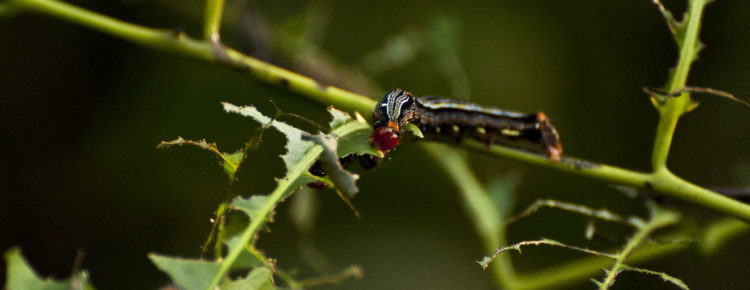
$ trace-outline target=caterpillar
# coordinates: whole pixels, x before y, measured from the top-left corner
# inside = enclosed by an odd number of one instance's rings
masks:
[[[544,113],[540,112],[530,114],[508,111],[482,105],[440,97],[424,97],[416,98],[410,93],[400,89],[396,89],[383,96],[381,100],[377,103],[373,112],[374,128],[371,139],[380,151],[389,151],[397,146],[402,128],[408,124],[414,124],[420,129],[425,137],[430,139],[451,138],[457,143],[467,137],[483,142],[488,147],[493,144],[503,144],[520,148],[526,148],[544,152],[551,161],[559,161],[562,154],[562,147],[557,131]]]

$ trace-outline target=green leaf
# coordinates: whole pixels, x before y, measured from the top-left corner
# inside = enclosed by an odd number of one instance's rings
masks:
[[[260,267],[265,265],[263,261],[248,251],[246,250],[241,253],[232,265],[232,269],[249,268]],[[226,241],[226,245],[230,248],[230,250],[236,247],[241,247],[245,246],[241,243],[240,235],[236,235]]]
[[[19,248],[15,247],[6,251],[4,255],[7,269],[5,289],[9,290],[22,289],[57,290],[72,290],[95,289],[89,280],[89,275],[87,271],[77,270],[73,273],[71,278],[61,281],[56,281],[49,278],[45,279],[40,278],[38,274],[33,269],[23,257]]]
[[[9,290],[23,289],[66,290],[71,286],[65,281],[55,281],[51,279],[41,279],[28,263],[23,257],[19,248],[15,247],[5,252],[5,257],[7,268],[7,274],[5,288]]]
[[[421,130],[415,125],[411,123],[407,123],[402,130],[404,132],[408,132],[412,135],[418,138],[424,138],[424,136]]]
[[[272,290],[277,288],[273,286],[272,275],[272,271],[265,267],[260,267],[252,270],[246,277],[235,280],[226,281],[221,285],[220,289],[225,290]]]
[[[219,270],[220,264],[215,262],[193,259],[174,258],[155,254],[149,254],[148,257],[159,269],[168,274],[174,284],[185,290],[204,290],[209,287],[213,277]]]
[[[360,177],[356,174],[353,174],[345,170],[339,162],[339,157],[337,154],[337,147],[338,145],[335,138],[327,135],[315,135],[313,136],[304,136],[303,140],[310,140],[323,147],[323,151],[320,157],[320,164],[333,182],[335,187],[347,196],[352,197],[358,193],[358,189],[356,185],[356,180]]]
[[[372,132],[371,126],[364,121],[359,115],[357,120],[353,120],[349,115],[330,107],[329,111],[333,117],[333,119],[330,124],[333,130],[331,134],[325,135],[320,134],[312,136],[308,135],[303,135],[303,140],[308,140],[320,145],[323,149],[319,160],[321,165],[337,189],[348,197],[353,197],[358,191],[356,184],[358,176],[347,171],[343,168],[339,162],[339,157],[346,156],[352,154],[367,154],[381,156],[383,155],[369,143],[369,139]]]
[[[337,152],[338,156],[346,156],[352,154],[365,154],[374,155],[379,157],[383,157],[382,153],[370,144],[369,139],[372,134],[372,129],[371,125],[367,123],[361,115],[357,114],[355,120],[348,114],[332,107],[328,109],[333,118],[330,124],[332,130],[330,135],[337,138]],[[339,136],[346,136],[342,138]]]
[[[357,114],[356,119],[352,119],[349,114],[340,111],[332,107],[328,109],[333,118],[330,124],[332,131],[330,135],[337,138],[337,155],[341,157],[353,154],[365,154],[374,155],[379,157],[383,157],[382,153],[370,144],[369,139],[372,134],[372,129],[371,125],[364,121],[363,117]],[[339,136],[345,136],[343,138]]]
[[[334,119],[330,123],[333,130],[330,134],[326,135],[320,134],[312,136],[307,134],[303,134],[303,140],[310,141],[324,148],[319,160],[321,165],[336,188],[342,193],[351,198],[359,192],[356,183],[358,175],[350,173],[343,168],[339,162],[339,157],[346,156],[352,154],[367,154],[382,157],[382,153],[375,148],[369,143],[369,139],[372,132],[371,126],[367,123],[358,115],[356,120],[352,119],[349,115],[333,108],[328,109]]]
[[[262,125],[273,127],[284,135],[288,141],[286,147],[288,152],[281,156],[286,166],[287,170],[294,168],[294,165],[301,161],[304,155],[314,144],[311,142],[302,140],[302,134],[306,134],[305,132],[282,122],[274,120],[262,114],[254,106],[241,106],[239,107],[228,103],[222,102],[225,111],[227,112],[240,114],[240,115],[252,118]]]
[[[364,121],[352,121],[339,127],[331,134],[337,138],[337,156],[346,156],[352,154],[364,154],[377,156],[382,158],[384,155],[369,143],[369,139],[372,134],[372,127]]]
[[[333,118],[331,122],[329,124],[331,129],[334,130],[347,123],[351,121],[352,120],[350,115],[333,107],[328,107],[327,110],[331,115]]]
[[[225,153],[218,150],[216,143],[209,143],[204,139],[196,141],[183,139],[182,137],[177,137],[179,138],[171,141],[163,141],[157,145],[157,148],[162,149],[168,148],[174,146],[178,146],[187,145],[199,147],[199,148],[213,152],[221,159],[220,165],[231,181],[234,181],[234,178],[246,154],[246,150],[242,150],[235,153]],[[251,144],[257,138],[253,138],[248,144]]]
[[[246,154],[247,153],[244,151],[233,153],[220,153],[223,159],[222,166],[225,173],[229,176],[230,180],[234,180],[234,178],[239,167]]]
[[[231,208],[239,210],[245,213],[253,220],[257,218],[260,210],[261,210],[264,204],[268,201],[268,197],[260,195],[255,195],[248,198],[244,198],[240,196],[237,197],[231,202]]]
[[[223,244],[230,239],[235,236],[242,233],[249,225],[250,218],[244,212],[238,211],[233,211],[227,208],[227,212],[224,217],[223,224],[218,229],[217,238],[216,242]],[[227,201],[227,207],[229,207],[228,203],[231,201]]]

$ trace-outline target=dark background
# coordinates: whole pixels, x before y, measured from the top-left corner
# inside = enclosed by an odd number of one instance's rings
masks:
[[[231,70],[143,47],[46,16],[21,14],[0,21],[0,250],[17,245],[40,274],[59,278],[68,277],[78,248],[85,251],[83,266],[90,271],[94,284],[101,289],[157,288],[169,281],[145,256],[150,252],[196,258],[211,226],[209,218],[227,195],[227,181],[212,154],[192,148],[156,150],[156,143],[178,137],[215,140],[223,151],[234,151],[252,136],[256,125],[250,120],[222,112],[219,101],[255,105],[272,114],[271,98],[284,110],[326,123],[325,107]],[[633,169],[648,170],[657,114],[640,87],[663,85],[678,56],[665,22],[652,1],[629,1],[422,1],[318,2],[290,1],[229,2],[222,36],[227,45],[247,50],[249,37],[242,21],[247,9],[261,15],[273,27],[288,27],[313,7],[322,13],[318,47],[346,67],[355,67],[362,57],[408,27],[427,28],[436,17],[446,17],[458,23],[458,55],[471,87],[471,99],[480,103],[524,111],[545,111],[561,133],[566,154]],[[374,172],[361,172],[361,194],[353,201],[363,216],[359,220],[331,191],[318,192],[320,211],[312,239],[337,269],[355,263],[364,267],[365,279],[324,288],[349,289],[493,289],[490,275],[473,263],[484,254],[453,185],[418,146],[401,146]],[[716,97],[698,96],[702,106],[679,121],[668,164],[676,174],[703,186],[746,185],[750,183],[750,116],[747,109]],[[746,100],[750,99],[750,20],[750,1],[717,1],[706,8],[701,38],[708,45],[693,66],[688,84],[726,90]],[[470,153],[471,166],[484,183],[509,173],[520,173],[516,211],[539,198],[554,198],[627,213],[642,212],[639,205],[603,184],[567,174]],[[700,257],[693,249],[642,265],[681,278],[694,289],[735,289],[748,286],[749,237],[734,240],[712,257]],[[201,35],[203,1],[74,1],[79,5],[120,19],[158,28],[181,28],[194,38]],[[548,237],[576,244],[607,249],[623,243],[628,231],[600,223],[601,231],[620,240],[591,242],[582,239],[586,218],[554,210],[545,210],[510,227],[510,241]],[[451,95],[450,82],[427,52],[419,53],[404,66],[373,76],[386,89],[401,87],[419,95]],[[282,137],[269,131],[260,149],[250,154],[234,194],[269,193],[285,171],[277,155],[283,152]],[[257,245],[287,270],[297,269],[304,277],[314,275],[297,250],[298,235],[289,219],[289,205],[284,203]],[[512,256],[519,270],[539,269],[580,255],[563,249],[533,248]],[[614,288],[669,288],[659,278],[627,273],[619,278]],[[675,201],[671,205],[700,223],[722,217],[713,212]],[[680,17],[685,7],[684,0],[665,3]],[[572,287],[594,287],[588,281]]]

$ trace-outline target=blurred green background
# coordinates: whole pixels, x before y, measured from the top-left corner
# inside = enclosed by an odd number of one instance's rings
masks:
[[[231,70],[143,47],[46,16],[21,14],[0,21],[0,250],[19,245],[30,262],[43,276],[68,277],[78,248],[86,252],[83,263],[100,289],[149,289],[165,285],[169,281],[146,257],[147,252],[196,257],[210,229],[213,212],[229,193],[226,179],[212,154],[193,148],[155,149],[157,143],[179,137],[214,140],[223,151],[234,151],[251,137],[257,125],[250,120],[222,112],[219,101],[256,106],[270,115],[272,99],[285,111],[302,115],[325,125],[325,107]],[[444,95],[515,110],[546,112],[560,132],[566,155],[647,171],[658,116],[640,87],[664,85],[668,71],[676,62],[676,47],[658,10],[650,1],[260,1],[228,1],[222,36],[227,45],[358,92],[369,93],[348,70],[360,70],[381,85],[370,97],[377,98],[390,88],[404,88],[418,95]],[[332,191],[317,191],[319,211],[311,239],[337,270],[353,263],[364,267],[365,279],[320,287],[326,289],[493,289],[492,278],[473,262],[484,255],[454,186],[418,146],[404,145],[373,172],[359,170],[361,192],[353,201],[363,217],[357,218]],[[749,185],[750,181],[750,116],[747,109],[719,98],[698,96],[702,105],[679,122],[668,163],[675,173],[702,186]],[[726,90],[746,100],[750,99],[750,21],[750,1],[717,1],[706,8],[701,36],[707,47],[693,66],[688,84]],[[627,213],[642,213],[640,205],[599,182],[470,152],[471,167],[484,183],[511,173],[520,175],[515,207],[517,211],[539,198],[554,198]],[[705,258],[690,250],[648,263],[644,267],[678,276],[694,289],[736,289],[748,287],[749,236],[734,240],[716,254]],[[184,29],[190,36],[201,36],[203,0],[68,1],[120,19],[152,27]],[[509,227],[510,241],[548,237],[578,245],[608,249],[623,243],[627,230],[598,222],[599,233],[612,239],[584,240],[586,218],[554,210],[544,210]],[[278,155],[283,152],[283,140],[277,132],[267,131],[260,149],[251,153],[231,194],[269,193],[284,170]],[[289,203],[284,203],[258,245],[285,270],[296,270],[304,277],[316,275],[297,249],[300,236],[291,224]],[[519,270],[535,270],[582,255],[564,249],[530,248],[512,257]],[[423,44],[394,54],[406,60],[378,70],[368,58],[398,41],[396,36]],[[615,289],[672,288],[656,278],[626,272],[616,282]],[[716,219],[721,215],[673,200],[668,204],[700,223]],[[686,1],[667,1],[666,6],[681,16]],[[583,280],[573,288],[593,288],[593,284]]]

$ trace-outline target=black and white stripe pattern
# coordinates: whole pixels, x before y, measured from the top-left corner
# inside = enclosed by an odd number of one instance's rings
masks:
[[[409,93],[400,89],[396,89],[388,93],[379,101],[373,114],[373,117],[376,122],[374,127],[387,126],[389,121],[399,127],[405,125],[411,118],[414,112],[414,97]]]
[[[530,148],[541,148],[553,159],[558,159],[562,149],[557,131],[549,122],[545,114],[540,112],[529,114],[503,110],[462,101],[458,101],[440,97],[425,97],[417,98],[405,91],[397,89],[385,95],[378,103],[373,114],[376,128],[386,126],[392,128],[396,134],[400,134],[400,128],[409,123],[418,126],[426,138],[435,139],[451,137],[456,143],[467,137],[484,142],[487,146],[497,143],[519,147]]]

